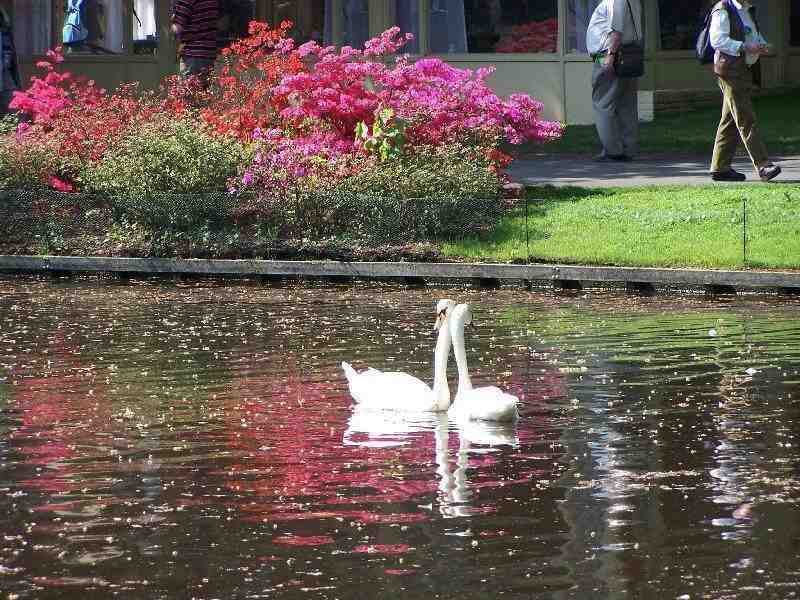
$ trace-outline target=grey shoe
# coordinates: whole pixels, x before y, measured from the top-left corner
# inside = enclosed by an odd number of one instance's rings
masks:
[[[770,164],[766,166],[759,169],[759,176],[763,182],[767,182],[771,180],[781,173],[781,169],[778,165]]]

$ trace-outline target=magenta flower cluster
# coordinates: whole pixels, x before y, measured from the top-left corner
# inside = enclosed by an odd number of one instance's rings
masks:
[[[278,47],[277,52],[295,53],[309,66],[299,73],[288,75],[272,90],[273,104],[278,112],[280,128],[258,135],[263,146],[241,183],[273,190],[276,184],[290,185],[298,178],[341,171],[344,167],[334,164],[340,157],[364,152],[353,135],[360,121],[371,126],[380,111],[389,108],[396,119],[403,120],[408,148],[456,143],[471,145],[490,155],[502,140],[516,145],[529,141],[547,141],[562,136],[562,124],[541,119],[542,103],[524,94],[514,94],[504,100],[493,92],[486,81],[494,70],[489,68],[474,70],[456,68],[437,58],[412,59],[402,55],[390,60],[412,37],[395,27],[366,42],[364,49],[324,47],[312,41],[295,48],[290,44]],[[357,169],[358,161],[342,161]]]
[[[458,69],[437,58],[426,58],[413,61],[405,56],[398,57],[392,66],[379,60],[397,52],[412,38],[411,34],[402,35],[396,26],[365,44],[365,49],[322,47],[315,42],[309,42],[299,47],[298,52],[305,59],[313,58],[314,62],[308,71],[284,78],[274,91],[275,97],[285,105],[280,115],[299,124],[307,119],[325,123],[344,137],[350,138],[359,120],[371,123],[377,110],[382,107],[391,108],[397,116],[409,123],[408,135],[412,142],[436,144],[473,138],[478,133],[488,139],[503,139],[513,144],[529,141],[544,141],[561,136],[561,124],[540,119],[543,104],[524,94],[515,94],[505,101],[497,96],[485,81],[494,69]]]

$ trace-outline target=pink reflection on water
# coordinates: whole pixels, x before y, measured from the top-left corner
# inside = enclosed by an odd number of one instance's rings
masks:
[[[520,448],[520,444],[544,446],[549,436],[557,436],[549,400],[565,394],[566,383],[562,374],[543,362],[532,367],[526,355],[511,355],[508,373],[484,383],[497,384],[520,396],[523,402],[522,427],[498,432],[479,423],[469,431],[444,423],[444,430],[433,415],[426,422],[408,422],[402,417],[384,415],[373,422],[357,414],[338,366],[328,365],[310,371],[292,356],[266,357],[256,351],[238,356],[232,370],[237,376],[224,395],[224,437],[231,462],[215,472],[233,493],[228,501],[249,522],[300,522],[342,519],[364,523],[410,523],[430,519],[438,502],[465,506],[464,510],[439,510],[445,516],[484,514],[498,511],[494,503],[485,499],[475,507],[475,494],[484,490],[517,484],[528,485],[535,479],[555,479],[553,452],[516,452],[511,463],[500,448]],[[412,504],[413,510],[397,511],[397,507]],[[491,452],[473,452],[489,445]]]
[[[407,502],[436,492],[434,443],[431,434],[420,434],[411,445],[378,450],[354,445],[342,445],[342,438],[350,413],[350,401],[340,372],[332,369],[316,375],[316,381],[301,380],[294,368],[287,374],[250,376],[245,373],[231,386],[226,413],[226,435],[230,452],[237,458],[234,464],[226,467],[227,485],[249,500],[254,496],[260,498],[260,502],[239,506],[248,519],[277,521],[340,518],[376,523],[403,523],[427,519],[424,513],[383,513],[377,508],[382,504]],[[304,498],[302,503],[285,502],[296,498]]]
[[[376,544],[374,545],[359,545],[352,549],[354,553],[378,554],[387,555],[398,555],[407,553],[412,548],[408,545],[404,544]]]
[[[79,449],[99,442],[103,432],[108,430],[108,424],[111,419],[111,410],[106,393],[106,384],[95,377],[94,367],[85,365],[78,357],[79,348],[66,341],[61,333],[57,331],[50,335],[50,343],[25,359],[31,364],[47,365],[47,374],[36,377],[23,377],[15,381],[13,397],[22,423],[10,433],[10,439],[18,441],[17,450],[24,458],[24,463],[39,469],[37,476],[20,480],[19,484],[24,487],[53,494],[72,492],[86,486],[86,478],[80,478],[70,463],[81,456]]]
[[[411,569],[384,569],[384,573],[388,575],[400,576],[404,576],[411,575],[416,573],[416,571]]]
[[[273,538],[273,543],[290,546],[318,546],[332,544],[335,540],[328,536],[310,536],[287,535],[283,536],[278,536]]]

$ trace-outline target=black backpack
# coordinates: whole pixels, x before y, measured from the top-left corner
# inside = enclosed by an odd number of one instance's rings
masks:
[[[696,42],[696,56],[700,64],[706,65],[714,62],[715,51],[710,40],[710,28],[714,6],[712,6],[705,18],[703,27],[699,31]],[[730,0],[725,0],[723,4],[724,8],[728,11],[729,20],[732,16],[741,22],[741,18],[735,7],[731,5]]]

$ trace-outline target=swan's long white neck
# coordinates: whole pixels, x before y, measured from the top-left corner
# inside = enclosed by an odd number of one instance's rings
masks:
[[[440,326],[434,354],[434,371],[433,392],[438,411],[446,411],[450,404],[450,393],[447,378],[447,366],[452,338],[447,321]]]
[[[452,322],[452,341],[458,369],[458,386],[456,396],[456,400],[459,395],[472,389],[473,388],[468,371],[467,358],[465,349],[464,332],[464,324],[463,320],[457,320]]]

